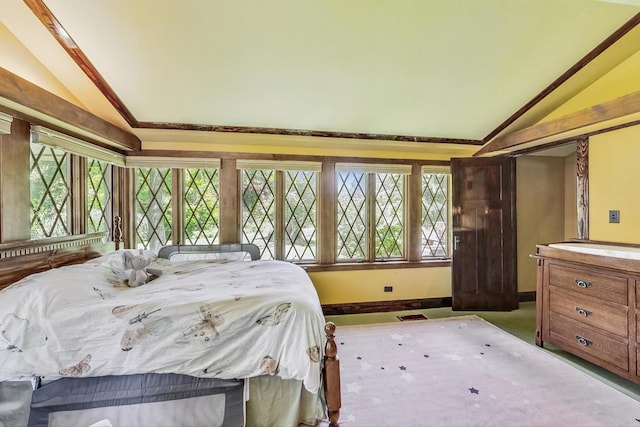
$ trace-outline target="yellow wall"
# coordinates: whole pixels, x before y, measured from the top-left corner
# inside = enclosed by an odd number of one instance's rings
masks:
[[[447,297],[451,296],[451,269],[447,267],[435,267],[431,268],[420,268],[324,272],[308,273],[319,295],[322,304],[327,304],[399,300]],[[384,293],[384,286],[393,286],[393,292]]]
[[[639,165],[640,153],[640,125],[590,137],[589,146],[589,193],[590,239],[614,242],[640,244],[640,198],[638,188],[640,181],[640,169]],[[620,210],[620,224],[612,224],[608,222],[608,210]]]
[[[523,292],[534,291],[536,287],[536,261],[529,256],[535,253],[536,244],[563,240],[564,231],[564,193],[565,179],[564,174],[565,162],[563,157],[524,156],[517,159],[516,170],[517,199],[516,203],[517,215],[517,227],[518,291]]]

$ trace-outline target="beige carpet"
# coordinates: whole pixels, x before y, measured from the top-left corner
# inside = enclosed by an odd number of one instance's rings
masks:
[[[343,427],[362,426],[640,426],[640,403],[538,348],[507,333],[476,316],[463,316],[444,319],[410,321],[385,324],[339,327],[336,332],[342,375],[342,406],[340,423]]]

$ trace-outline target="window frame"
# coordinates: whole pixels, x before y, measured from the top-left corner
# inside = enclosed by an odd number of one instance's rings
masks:
[[[113,186],[112,214],[122,217],[124,247],[134,247],[135,235],[133,207],[135,202],[135,167],[170,167],[172,175],[172,244],[185,244],[183,209],[183,168],[219,168],[219,243],[241,242],[241,175],[239,170],[249,164],[263,166],[278,164],[287,165],[295,170],[305,169],[299,165],[314,165],[318,173],[315,178],[315,216],[316,238],[315,259],[288,260],[304,267],[308,272],[390,268],[402,268],[450,266],[450,257],[423,257],[421,250],[421,210],[422,168],[444,168],[449,174],[449,161],[439,161],[398,159],[385,159],[385,166],[397,167],[404,172],[403,235],[404,257],[396,259],[373,259],[362,262],[345,262],[337,257],[336,191],[338,178],[337,173],[343,164],[354,164],[374,169],[369,173],[386,172],[376,168],[380,160],[364,158],[351,158],[335,156],[293,155],[271,155],[228,153],[198,153],[199,157],[186,155],[182,152],[164,151],[162,158],[153,154],[128,156],[124,167],[112,162]],[[73,234],[81,234],[88,229],[86,222],[81,223],[87,208],[79,215],[75,206],[73,214]],[[451,235],[451,188],[449,184],[448,241],[450,249]],[[79,200],[80,208],[86,204],[85,187],[80,187],[85,191],[74,194],[74,204]],[[86,157],[68,153],[80,161],[71,163],[72,168],[86,167]],[[79,179],[74,179],[74,192]],[[285,167],[276,167],[279,171]]]
[[[318,162],[302,161],[275,161],[237,160],[236,165],[238,172],[238,189],[239,199],[238,218],[240,242],[245,243],[255,243],[255,238],[251,241],[245,240],[244,199],[245,186],[244,182],[245,170],[258,171],[264,176],[266,170],[273,179],[273,183],[270,187],[273,199],[269,206],[273,205],[274,216],[268,220],[273,226],[273,252],[269,247],[269,242],[261,250],[261,255],[268,251],[273,260],[281,260],[298,264],[318,263],[320,242],[319,230],[320,224],[319,201],[322,164]],[[302,251],[303,255],[310,249],[314,259],[292,258],[286,258],[291,251],[287,251],[287,238],[288,234],[285,229],[289,223],[286,217],[287,205],[285,192],[289,173],[315,173],[313,180],[315,184],[313,189],[315,218],[313,217],[315,241],[315,247],[309,249],[309,245]],[[306,210],[307,215],[310,210]]]
[[[450,259],[452,254],[452,199],[452,179],[450,167],[438,166],[422,166],[420,175],[421,183],[420,201],[421,211],[420,215],[421,235],[421,258],[426,260],[435,259]],[[428,256],[424,256],[424,247],[425,245],[424,238],[429,236],[424,235],[424,206],[423,201],[424,187],[424,176],[429,174],[436,175],[445,175],[446,183],[446,201],[443,207],[447,210],[444,215],[440,214],[446,223],[444,236],[445,244],[439,243],[445,248],[446,253],[442,255],[435,254]]]
[[[411,164],[341,163],[337,163],[335,169],[336,196],[335,205],[335,262],[340,263],[367,263],[397,261],[405,261],[409,260],[408,229],[408,219],[410,184],[410,177],[413,169]],[[364,191],[365,225],[364,235],[366,252],[362,258],[340,258],[340,219],[345,216],[340,214],[340,191],[345,181],[339,177],[341,173],[354,174],[362,174],[364,178],[363,187],[357,186]],[[402,242],[396,246],[401,248],[402,254],[398,256],[379,256],[378,249],[379,245],[378,232],[378,219],[377,210],[380,190],[377,186],[380,175],[401,175],[402,211],[401,218],[402,224]],[[350,196],[349,202],[354,199]],[[350,230],[354,228],[349,225]]]
[[[38,163],[43,157],[52,155],[56,164],[56,169],[50,182],[44,182],[44,180],[40,180],[44,186],[44,193],[40,200],[39,206],[34,206],[31,202],[34,180],[30,178],[30,190],[29,194],[30,206],[30,239],[36,239],[62,237],[70,236],[74,234],[74,208],[73,191],[72,187],[74,170],[73,169],[72,155],[68,152],[59,148],[36,142],[32,140],[30,143],[29,172],[31,177],[36,169],[39,178],[44,177]],[[56,212],[56,218],[51,229],[47,230],[40,226],[43,235],[34,232],[34,222],[43,222],[39,215],[43,200],[47,198],[47,194],[51,194],[51,186],[63,184],[59,182],[60,177],[56,178],[59,171],[62,176],[64,185],[66,192],[62,206],[57,206],[52,196],[48,196],[54,203],[53,207]],[[59,221],[64,230],[64,234],[57,234],[56,229]],[[34,148],[40,147],[40,151],[34,156]],[[60,162],[56,161],[60,158]]]

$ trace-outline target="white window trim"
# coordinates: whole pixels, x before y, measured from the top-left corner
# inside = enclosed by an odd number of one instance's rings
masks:
[[[202,169],[215,168],[219,168],[221,163],[220,159],[214,158],[172,157],[150,156],[126,156],[126,167],[131,168],[198,168]]]
[[[450,174],[451,170],[450,166],[434,165],[423,165],[421,169],[421,173],[424,174],[428,173],[437,174]]]
[[[395,174],[399,174],[410,175],[412,172],[412,166],[409,164],[383,164],[361,163],[336,163],[335,168],[336,172],[372,173]]]
[[[283,170],[281,171],[290,170],[299,171],[318,172],[322,171],[322,162],[306,161],[285,161],[263,160],[252,160],[240,159],[236,161],[236,168],[239,170],[246,169],[269,170]]]
[[[0,112],[0,134],[11,134],[11,126],[13,119],[14,118],[10,115]]]
[[[50,129],[39,125],[31,125],[31,142],[62,150],[69,153],[91,158],[120,166],[125,166],[125,156],[119,153],[95,145],[88,142]]]

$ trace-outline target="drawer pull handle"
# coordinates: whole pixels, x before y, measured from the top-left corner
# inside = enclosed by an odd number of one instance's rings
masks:
[[[590,281],[586,281],[581,279],[576,279],[575,281],[578,287],[585,288],[587,288],[591,286],[592,285]]]
[[[576,340],[577,338],[578,343],[584,346],[588,346],[592,344],[592,341],[586,338],[579,335],[576,335]]]
[[[578,314],[583,317],[587,317],[592,314],[592,312],[588,310],[578,307],[575,308]]]

